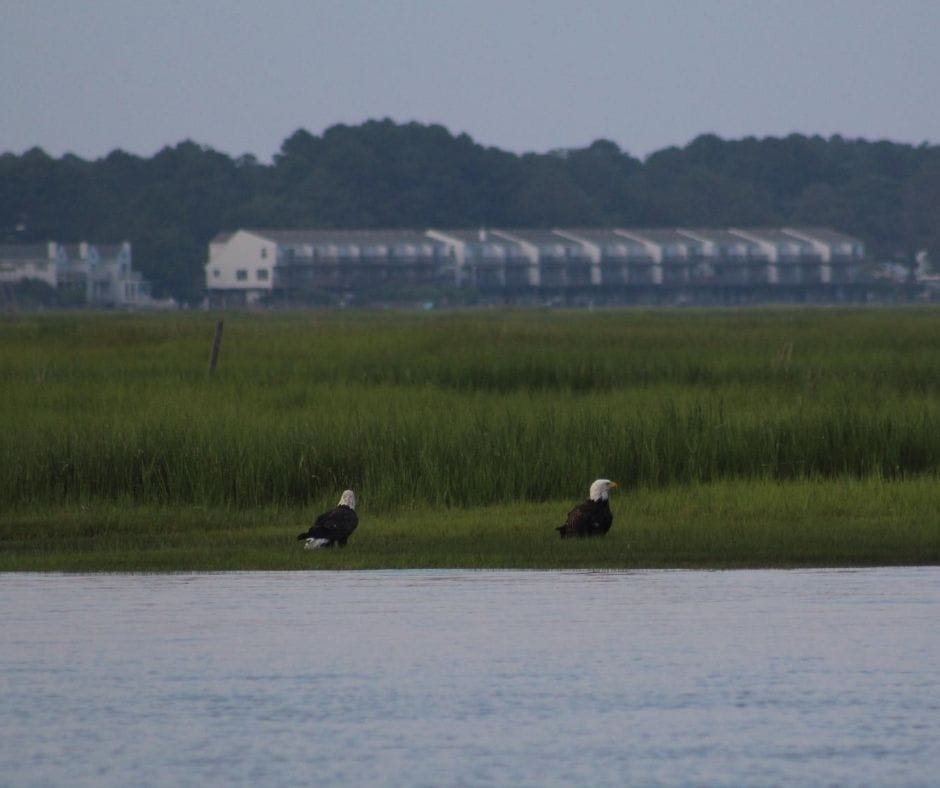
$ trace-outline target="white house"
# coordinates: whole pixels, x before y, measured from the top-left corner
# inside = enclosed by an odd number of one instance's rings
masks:
[[[150,283],[143,279],[142,274],[132,268],[132,251],[130,243],[125,241],[119,244],[97,245],[84,242],[66,247],[66,262],[60,274],[63,282],[70,280],[80,286],[84,284],[86,295],[86,304],[93,306],[108,306],[122,308],[151,306]]]
[[[54,289],[58,287],[60,270],[67,260],[65,248],[55,242],[33,244],[0,244],[0,283],[10,284],[26,280],[39,280]]]
[[[271,292],[274,286],[274,270],[278,254],[278,242],[268,234],[250,230],[239,230],[233,233],[219,233],[209,244],[209,259],[206,265],[206,287],[210,294],[214,291],[237,292],[243,294],[246,304],[255,302]]]
[[[99,245],[86,242],[67,244],[51,241],[38,244],[0,244],[0,283],[6,286],[7,292],[15,284],[28,280],[36,280],[44,283],[57,292],[59,303],[97,307],[145,307],[155,305],[150,296],[150,285],[132,266],[132,251],[130,243]]]

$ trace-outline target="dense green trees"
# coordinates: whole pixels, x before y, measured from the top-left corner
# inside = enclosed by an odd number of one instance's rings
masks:
[[[782,138],[724,140],[712,134],[702,135],[683,148],[669,147],[639,161],[608,140],[599,140],[582,149],[518,155],[477,144],[465,134],[455,136],[442,126],[381,120],[356,126],[336,125],[318,136],[300,129],[286,139],[270,165],[248,156],[234,158],[187,140],[146,159],[117,150],[95,162],[68,155],[56,160],[37,147],[20,155],[0,154],[0,242],[47,240],[132,241],[137,265],[155,284],[155,292],[193,301],[200,296],[207,242],[217,231],[242,227],[316,227],[641,226],[828,225],[862,237],[874,256],[908,260],[925,247],[940,261],[940,147],[792,135]]]

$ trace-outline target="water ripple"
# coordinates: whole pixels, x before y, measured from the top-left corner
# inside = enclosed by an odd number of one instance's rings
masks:
[[[929,784],[940,771],[940,672],[935,664],[940,643],[940,568],[866,570],[565,572],[465,571],[234,573],[147,575],[0,575],[0,756],[6,785],[360,784],[385,785],[859,784]]]

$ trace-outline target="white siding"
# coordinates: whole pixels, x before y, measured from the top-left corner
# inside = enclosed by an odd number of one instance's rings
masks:
[[[209,260],[206,266],[206,284],[208,289],[272,290],[274,277],[273,270],[277,260],[277,246],[275,242],[253,233],[245,231],[239,231],[224,242],[210,244]],[[268,271],[266,279],[259,278],[258,270]]]

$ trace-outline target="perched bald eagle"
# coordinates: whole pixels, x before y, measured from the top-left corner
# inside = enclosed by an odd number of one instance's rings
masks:
[[[588,499],[571,510],[568,514],[565,524],[557,528],[561,538],[602,536],[606,534],[611,526],[613,518],[608,499],[609,490],[618,486],[616,482],[605,479],[597,479],[590,487]]]
[[[298,541],[305,540],[304,549],[316,549],[333,547],[335,543],[344,548],[348,539],[358,525],[358,517],[355,510],[356,502],[355,493],[351,490],[345,490],[342,494],[338,504],[335,508],[319,515],[309,530],[296,536]]]

